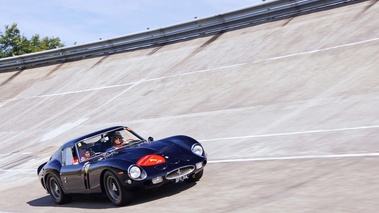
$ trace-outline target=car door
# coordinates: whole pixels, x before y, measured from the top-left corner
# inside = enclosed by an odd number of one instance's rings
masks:
[[[85,184],[85,179],[83,173],[83,171],[84,163],[77,162],[77,158],[75,152],[74,147],[67,147],[62,150],[62,165],[60,173],[61,181],[64,189],[66,193],[86,193]],[[76,156],[76,161],[75,159]]]

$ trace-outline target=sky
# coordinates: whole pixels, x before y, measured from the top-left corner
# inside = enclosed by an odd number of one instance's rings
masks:
[[[273,0],[173,0],[0,0],[0,32],[4,32],[5,26],[15,23],[22,34],[29,40],[34,34],[39,34],[40,38],[47,37],[59,37],[65,46],[71,46],[77,44],[84,44],[106,39],[110,39],[114,38],[161,28],[195,20],[210,17],[244,8],[253,6],[268,2]]]

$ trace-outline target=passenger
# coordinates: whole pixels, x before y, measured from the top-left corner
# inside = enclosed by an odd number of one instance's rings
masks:
[[[87,144],[82,142],[79,142],[77,145],[79,149],[79,151],[80,161],[82,162],[91,158],[91,156],[89,150],[87,150]],[[87,153],[88,151],[88,155]]]
[[[91,159],[91,155],[89,151],[87,151],[83,154],[85,155],[81,157],[81,160],[82,162],[87,160]]]

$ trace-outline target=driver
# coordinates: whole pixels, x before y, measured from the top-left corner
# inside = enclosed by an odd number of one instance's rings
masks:
[[[122,145],[123,141],[124,143],[123,138],[120,132],[118,131],[116,131],[111,137],[112,145],[113,146],[109,148],[105,151],[109,151],[120,148],[122,147]]]

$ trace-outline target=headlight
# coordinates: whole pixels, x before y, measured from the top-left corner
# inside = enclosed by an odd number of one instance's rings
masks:
[[[198,144],[194,144],[191,149],[194,154],[201,156],[203,155],[203,150],[202,146]]]
[[[131,178],[134,179],[139,179],[141,175],[141,169],[139,167],[135,166],[131,166],[129,169],[128,173]]]

